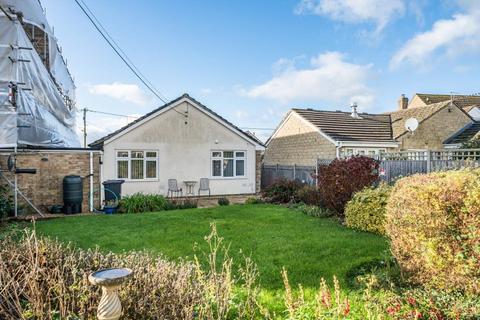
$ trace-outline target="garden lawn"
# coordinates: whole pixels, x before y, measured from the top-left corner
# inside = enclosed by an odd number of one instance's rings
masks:
[[[196,242],[201,250],[208,250],[204,237],[210,233],[210,223],[215,222],[219,235],[225,239],[225,243],[230,244],[230,254],[234,259],[234,265],[242,261],[242,254],[251,256],[257,265],[260,273],[260,286],[265,289],[282,289],[281,268],[285,267],[288,271],[291,284],[301,283],[305,287],[318,287],[321,276],[330,281],[335,274],[343,285],[347,285],[347,272],[366,262],[383,258],[388,247],[386,240],[378,236],[345,228],[333,219],[309,217],[299,212],[283,207],[271,205],[236,205],[203,209],[191,209],[139,214],[126,214],[83,216],[41,221],[36,223],[37,233],[68,242],[82,248],[91,248],[98,246],[103,250],[118,253],[131,250],[146,250],[164,255],[172,259],[184,257],[192,258],[195,252],[193,248]]]

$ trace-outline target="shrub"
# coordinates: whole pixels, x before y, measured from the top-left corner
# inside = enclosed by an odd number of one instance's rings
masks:
[[[7,217],[10,213],[13,207],[13,201],[12,201],[10,192],[9,188],[5,185],[4,184],[0,184],[0,219]]]
[[[393,189],[387,206],[386,225],[386,231],[391,240],[392,251],[403,271],[408,275],[413,282],[421,284],[428,288],[434,288],[442,290],[461,290],[472,293],[480,294],[480,169],[475,169],[462,170],[411,176],[398,181]]]
[[[221,206],[228,206],[230,203],[229,199],[225,197],[220,197],[218,200],[218,204]]]
[[[150,212],[168,210],[170,207],[167,200],[164,196],[155,194],[151,194],[135,193],[135,194],[123,197],[119,202],[119,211],[127,213],[135,213]]]
[[[47,238],[41,238],[29,231],[20,239],[4,238],[0,242],[0,319],[95,319],[101,292],[100,287],[89,285],[88,274],[96,270],[121,266],[131,268],[135,275],[121,286],[119,293],[123,309],[122,319],[247,319],[264,318],[256,304],[258,291],[256,282],[257,274],[256,267],[249,258],[245,258],[245,262],[235,266],[241,270],[238,277],[233,275],[233,263],[226,246],[213,224],[211,234],[206,238],[210,252],[201,253],[202,260],[171,262],[144,252],[131,252],[119,255],[108,253],[102,253],[99,249],[91,250],[80,250]]]
[[[176,209],[190,209],[197,208],[198,206],[198,202],[197,200],[189,199],[184,199],[183,201],[179,203],[176,207]]]
[[[376,188],[372,187],[368,187],[354,194],[353,198],[348,202],[345,208],[345,219],[347,226],[352,228],[384,235],[385,233],[385,218],[386,208],[391,188],[388,184],[382,183]]]
[[[264,203],[262,199],[257,197],[249,197],[245,200],[245,204],[247,205],[260,204]]]
[[[318,188],[319,187],[306,185],[298,190],[297,191],[295,197],[297,201],[302,202],[308,205],[322,206],[322,199],[320,191]]]
[[[296,180],[288,180],[283,178],[277,180],[272,184],[263,190],[262,194],[264,198],[265,198],[267,202],[276,203],[284,203],[295,202],[296,198],[296,192],[304,185]]]
[[[371,158],[362,156],[358,156],[345,159],[335,159],[328,165],[319,165],[318,183],[324,204],[328,208],[336,212],[341,217],[343,217],[344,208],[346,204],[351,198],[354,193],[361,190],[366,186],[370,186],[378,180],[378,172],[379,162]]]
[[[296,209],[309,216],[320,218],[329,217],[333,215],[333,213],[329,210],[321,206],[309,205],[301,203],[297,205],[295,209]]]

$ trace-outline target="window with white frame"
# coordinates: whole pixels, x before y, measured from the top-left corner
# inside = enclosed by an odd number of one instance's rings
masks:
[[[386,153],[386,149],[382,149],[362,148],[346,148],[341,151],[341,156],[344,157],[348,157],[360,155],[372,157],[374,157],[382,153]]]
[[[118,179],[137,180],[144,180],[155,179],[157,178],[158,164],[158,152],[150,150],[122,150],[120,151],[116,151],[116,174]]]
[[[211,155],[212,177],[245,177],[246,151],[212,151]]]

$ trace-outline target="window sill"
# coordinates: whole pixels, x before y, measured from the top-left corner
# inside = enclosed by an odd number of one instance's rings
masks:
[[[242,177],[211,177],[210,180],[245,180],[249,179],[245,176],[240,176]]]
[[[125,183],[136,182],[158,182],[159,180],[158,178],[146,179],[133,179],[117,178],[120,180],[124,180]]]

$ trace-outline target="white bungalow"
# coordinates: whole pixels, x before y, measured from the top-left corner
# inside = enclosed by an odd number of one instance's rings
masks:
[[[124,127],[90,144],[91,148],[103,149],[103,159],[102,180],[117,179],[125,180],[122,189],[122,194],[132,194],[137,192],[162,194],[167,195],[169,188],[168,183],[169,179],[176,179],[179,188],[183,188],[183,193],[198,194],[199,183],[202,178],[208,178],[211,195],[226,195],[253,194],[259,191],[260,184],[261,156],[265,146],[251,134],[243,131],[185,93],[184,95],[156,109]]]

